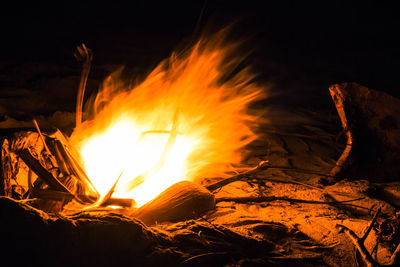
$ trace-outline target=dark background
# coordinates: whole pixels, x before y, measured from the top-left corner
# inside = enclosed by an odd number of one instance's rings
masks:
[[[119,65],[125,65],[132,78],[139,80],[177,47],[183,47],[196,39],[206,26],[211,32],[235,21],[232,37],[247,40],[244,49],[254,50],[247,61],[259,75],[257,81],[271,84],[270,97],[264,104],[281,104],[290,107],[309,107],[317,110],[332,106],[327,87],[334,82],[354,81],[373,89],[382,90],[400,98],[398,84],[400,39],[399,34],[400,21],[398,11],[391,2],[381,1],[212,1],[197,1],[155,1],[97,2],[81,3],[72,1],[34,2],[28,4],[16,1],[11,4],[1,4],[0,87],[0,115],[25,120],[36,114],[50,114],[56,111],[74,111],[81,66],[72,56],[76,46],[83,42],[94,51],[93,67],[88,85],[88,94],[95,91],[103,78]]]

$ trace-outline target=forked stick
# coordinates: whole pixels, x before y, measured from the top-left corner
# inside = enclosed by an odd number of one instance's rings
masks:
[[[391,257],[389,262],[387,264],[383,265],[380,264],[373,259],[371,255],[365,247],[364,243],[377,219],[382,208],[379,208],[374,216],[362,237],[358,237],[352,230],[345,226],[337,224],[336,227],[340,232],[344,232],[351,240],[356,248],[360,253],[363,260],[368,267],[383,266],[396,266],[399,258],[400,252],[400,243],[394,252]]]

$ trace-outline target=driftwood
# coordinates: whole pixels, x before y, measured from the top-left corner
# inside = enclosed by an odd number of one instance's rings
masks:
[[[157,196],[157,197],[131,213],[132,216],[137,218],[148,224],[154,224],[154,223],[167,221],[174,222],[196,218],[215,208],[215,199],[213,194],[203,187],[187,181],[183,181],[175,184],[170,187]]]
[[[333,100],[336,106],[347,140],[345,149],[330,174],[337,177],[356,178],[361,177],[380,182],[398,180],[400,172],[400,138],[400,100],[393,97],[385,93],[372,90],[354,83],[333,84],[329,89]]]

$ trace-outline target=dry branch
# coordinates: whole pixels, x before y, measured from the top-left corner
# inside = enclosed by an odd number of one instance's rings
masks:
[[[75,53],[75,57],[79,60],[83,60],[83,63],[80,82],[78,90],[77,100],[76,111],[76,127],[77,127],[81,124],[82,120],[82,110],[83,106],[84,94],[88,77],[90,70],[93,57],[92,51],[85,46],[86,45],[82,43],[82,45],[77,47],[77,52]]]
[[[340,157],[337,161],[335,165],[330,174],[334,176],[338,175],[343,169],[345,164],[349,164],[349,158],[353,143],[353,136],[350,130],[346,114],[344,107],[345,97],[340,89],[339,85],[334,85],[329,88],[333,100],[340,118],[342,126],[347,138],[346,146]]]
[[[30,149],[24,149],[19,152],[19,155],[21,158],[30,169],[47,184],[54,190],[64,192],[71,193],[68,189],[53,176],[47,169],[43,167],[40,163],[32,154],[29,150]]]
[[[400,244],[398,244],[396,249],[392,255],[389,262],[386,264],[382,265],[377,262],[372,258],[371,253],[369,253],[364,244],[365,241],[373,227],[380,213],[381,209],[380,207],[376,212],[373,218],[369,224],[365,232],[361,238],[357,236],[354,231],[343,225],[337,224],[336,227],[340,232],[344,232],[351,240],[356,248],[359,252],[362,258],[368,267],[383,266],[397,266],[399,260],[400,250]]]
[[[226,179],[220,181],[210,185],[206,187],[211,192],[233,182],[238,181],[242,179],[256,174],[269,168],[269,162],[267,161],[261,161],[258,166],[250,170],[245,172]]]
[[[223,202],[247,203],[260,203],[264,202],[281,201],[286,201],[294,203],[318,204],[337,205],[342,205],[349,202],[352,202],[360,200],[365,198],[359,198],[350,200],[342,201],[316,201],[312,200],[296,199],[284,197],[266,196],[261,196],[259,197],[224,197],[216,198],[216,203]]]
[[[109,190],[99,202],[98,206],[103,206],[103,207],[108,205],[110,204],[107,204],[111,198],[113,193],[114,193],[116,186],[118,183],[124,171],[122,171],[111,188]]]

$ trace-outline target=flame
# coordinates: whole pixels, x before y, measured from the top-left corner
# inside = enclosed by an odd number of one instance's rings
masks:
[[[121,174],[113,196],[133,198],[140,206],[149,201],[171,185],[180,181],[209,176],[221,176],[234,164],[240,163],[241,157],[240,149],[257,137],[250,126],[257,120],[257,116],[249,114],[248,107],[249,103],[264,96],[263,90],[252,82],[253,77],[247,68],[236,71],[243,58],[232,56],[238,45],[224,45],[220,34],[213,39],[201,40],[189,50],[180,54],[174,53],[155,68],[142,83],[135,86],[127,85],[120,77],[121,71],[116,72],[105,80],[102,88],[92,102],[91,107],[85,110],[85,114],[91,114],[92,119],[86,121],[75,129],[70,139],[71,143],[79,152],[85,171],[100,194],[104,196]]]

